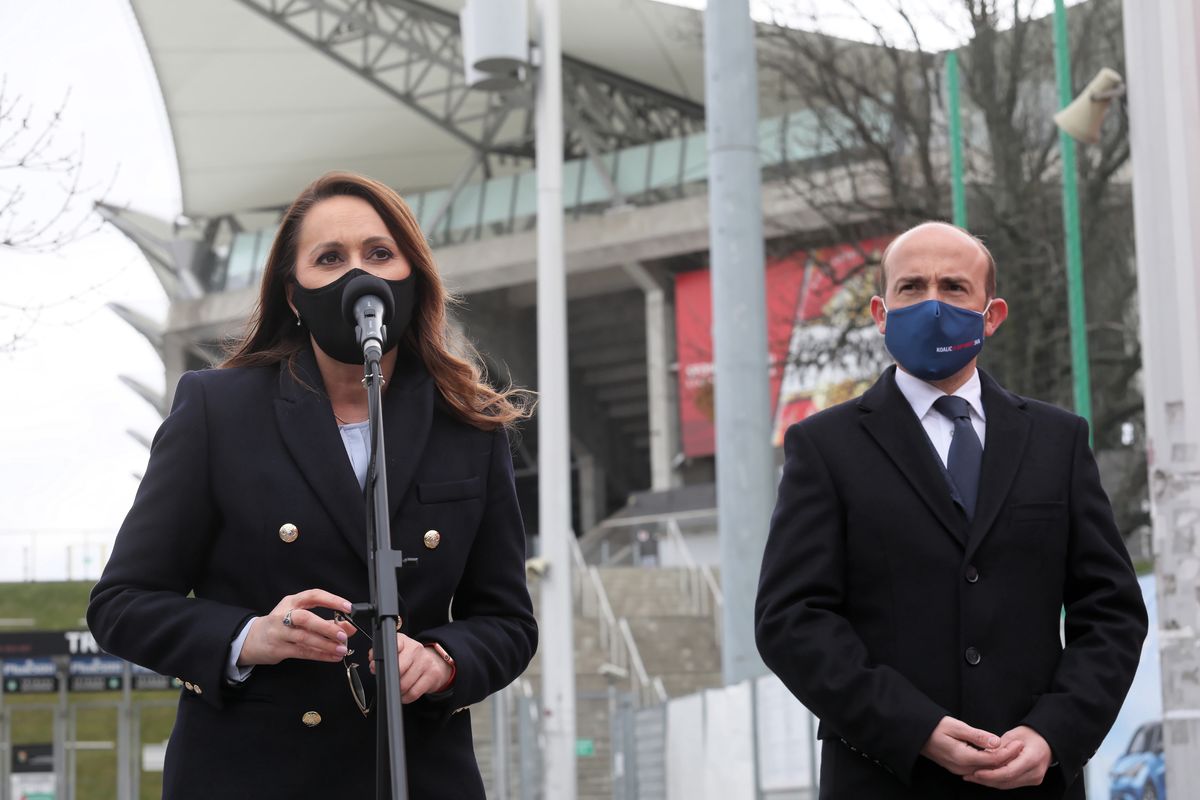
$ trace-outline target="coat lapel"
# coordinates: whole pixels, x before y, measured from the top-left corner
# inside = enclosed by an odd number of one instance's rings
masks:
[[[867,412],[862,418],[862,425],[877,442],[945,528],[961,544],[966,545],[966,519],[952,499],[950,488],[936,460],[937,456],[908,402],[895,383],[893,366],[859,399],[859,407]]]
[[[292,375],[285,363],[280,365],[280,389],[276,404],[276,417],[285,445],[314,493],[356,553],[366,562],[366,501],[351,468],[313,353],[305,349],[296,358],[296,376]],[[430,433],[436,391],[434,382],[417,357],[401,353],[383,397],[384,438],[390,518],[394,519],[410,487]]]
[[[356,554],[366,562],[365,515],[365,501],[348,459],[314,356],[310,350],[303,350],[295,359],[296,376],[291,373],[286,362],[280,363],[279,396],[275,402],[277,424],[286,447],[315,495],[331,517]]]
[[[982,460],[979,491],[976,512],[969,529],[967,559],[971,557],[990,530],[1010,491],[1024,454],[1031,424],[1026,412],[1024,399],[1005,390],[988,375],[980,371],[983,404],[986,416],[986,431]]]

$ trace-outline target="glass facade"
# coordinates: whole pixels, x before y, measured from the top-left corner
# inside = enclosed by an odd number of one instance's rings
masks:
[[[436,247],[531,229],[536,219],[536,171],[530,170],[465,185],[446,208],[449,189],[441,188],[406,196],[432,246]],[[706,136],[703,132],[601,154],[598,159],[627,203],[647,205],[701,192],[708,177]],[[764,170],[773,173],[820,159],[838,149],[838,133],[823,127],[813,111],[805,110],[762,120],[759,126],[760,163]],[[278,226],[235,233],[224,264],[213,264],[210,291],[237,290],[256,284]],[[603,210],[614,205],[605,181],[590,158],[570,160],[563,165],[564,210],[573,218]]]

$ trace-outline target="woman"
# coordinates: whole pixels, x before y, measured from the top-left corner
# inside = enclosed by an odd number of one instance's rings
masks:
[[[178,385],[173,409],[156,436],[146,474],[88,609],[88,625],[105,651],[185,681],[165,764],[164,798],[374,798],[376,725],[369,641],[338,613],[368,599],[365,508],[367,394],[362,383],[361,354],[340,312],[341,286],[364,271],[389,282],[397,304],[383,358],[383,410],[393,545],[420,562],[398,573],[403,616],[398,645],[410,795],[414,798],[484,798],[465,709],[511,682],[525,669],[536,647],[536,628],[524,575],[524,531],[516,499],[506,428],[526,415],[520,392],[496,392],[485,384],[478,369],[448,352],[445,292],[414,216],[398,195],[378,181],[332,172],[310,185],[290,207],[272,246],[250,330],[221,369],[184,374]],[[364,690],[355,693],[351,673],[359,673]]]

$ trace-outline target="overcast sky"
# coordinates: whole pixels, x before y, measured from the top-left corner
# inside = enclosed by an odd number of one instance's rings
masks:
[[[750,0],[753,17],[761,22],[773,21],[848,39],[875,42],[882,36],[896,46],[910,48],[920,47],[928,51],[942,51],[956,48],[968,41],[971,27],[964,0]],[[1039,17],[1053,14],[1055,0],[1016,0],[1023,17]],[[667,4],[699,9],[706,7],[706,0],[652,0]],[[1012,3],[1000,3],[1000,13],[1011,18]],[[1083,0],[1066,0],[1067,7]]]
[[[126,373],[158,389],[163,385],[162,364],[149,344],[104,306],[114,298],[160,319],[165,315],[165,297],[140,253],[113,229],[106,227],[54,255],[0,252],[0,580],[23,576],[12,574],[24,556],[26,538],[13,532],[67,530],[115,531],[130,504],[137,485],[133,473],[143,470],[148,452],[125,433],[127,427],[151,437],[160,422],[157,413],[117,380]],[[127,0],[38,0],[0,0],[0,75],[4,76],[6,104],[19,97],[18,109],[32,109],[35,129],[66,101],[54,151],[68,154],[83,147],[84,184],[92,194],[112,183],[107,199],[173,219],[180,207],[177,171],[161,98],[145,48]],[[44,218],[60,193],[55,181],[35,180],[22,212],[28,219]],[[59,563],[54,536],[42,535],[39,561]],[[0,188],[12,188],[16,174],[0,171]]]

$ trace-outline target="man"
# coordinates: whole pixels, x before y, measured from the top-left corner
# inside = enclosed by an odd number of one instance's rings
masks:
[[[762,570],[756,608],[756,637],[764,661],[821,721],[817,734],[823,740],[820,797],[855,800],[1017,797],[1083,799],[1082,769],[1109,729],[1132,681],[1148,623],[1139,588],[1089,447],[1086,421],[1052,406],[1013,395],[976,367],[977,352],[1007,317],[1007,303],[995,295],[995,265],[984,245],[961,228],[928,222],[899,235],[883,256],[881,293],[870,301],[873,318],[899,368],[890,367],[866,394],[793,425],[785,438],[786,460]]]

